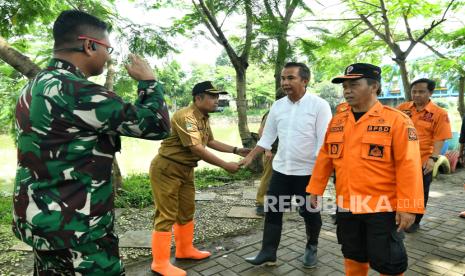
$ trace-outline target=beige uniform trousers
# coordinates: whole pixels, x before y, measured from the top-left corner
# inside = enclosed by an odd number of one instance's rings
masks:
[[[268,189],[272,173],[272,163],[274,154],[272,158],[267,158],[263,153],[263,173],[261,178],[259,187],[257,191],[256,200],[256,205],[263,206],[264,204],[264,198]]]
[[[154,227],[155,231],[164,232],[170,232],[174,223],[185,224],[194,219],[195,204],[194,168],[182,165],[158,155],[152,160],[149,172],[155,206]]]

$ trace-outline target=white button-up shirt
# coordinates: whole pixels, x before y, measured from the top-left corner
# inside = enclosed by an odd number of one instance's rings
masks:
[[[316,157],[323,142],[327,128],[332,116],[328,102],[313,94],[306,93],[300,100],[294,103],[287,97],[277,100],[272,106],[268,115],[262,136],[257,145],[270,151],[272,143],[279,137],[279,144],[277,153],[274,158],[272,166],[274,170],[286,175],[311,175],[315,163]]]

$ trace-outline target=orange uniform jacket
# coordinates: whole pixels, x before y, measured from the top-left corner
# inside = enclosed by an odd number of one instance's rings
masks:
[[[420,145],[422,163],[425,163],[432,154],[434,146],[434,142],[452,138],[451,128],[447,112],[432,102],[431,100],[422,111],[418,112],[417,111],[413,102],[407,102],[400,105],[397,108],[409,116],[413,122],[418,134]]]
[[[367,213],[397,211],[416,213],[424,213],[423,192],[419,145],[415,129],[410,119],[403,113],[378,102],[356,122],[350,107],[346,102],[337,107],[337,113],[330,122],[323,145],[318,155],[311,179],[306,189],[308,193],[322,195],[328,182],[329,177],[335,168],[336,174],[336,190],[338,206],[354,213]]]

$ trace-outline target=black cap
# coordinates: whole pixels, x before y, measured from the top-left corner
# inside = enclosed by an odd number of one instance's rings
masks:
[[[212,85],[211,81],[206,81],[198,83],[193,87],[192,94],[194,96],[202,93],[219,94],[228,94],[227,92],[219,90]]]
[[[379,81],[381,81],[381,68],[377,66],[371,64],[365,63],[354,63],[356,64],[352,64],[345,69],[345,72],[343,76],[339,76],[332,79],[332,83],[341,83],[345,81],[350,79],[354,80],[364,78],[368,78],[373,79]]]

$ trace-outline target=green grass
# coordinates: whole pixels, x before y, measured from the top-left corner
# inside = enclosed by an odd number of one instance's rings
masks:
[[[133,174],[126,177],[123,180],[122,188],[119,190],[115,200],[115,206],[118,208],[126,208],[130,207],[137,208],[144,208],[152,205],[153,203],[151,187],[149,177],[147,173],[142,173],[138,174]],[[215,169],[204,168],[195,171],[195,179],[194,181],[196,189],[201,189],[209,187],[219,186],[234,182],[234,181],[247,180],[251,179],[254,175],[249,171],[243,168],[235,174],[231,174],[221,169]]]
[[[0,178],[0,195],[5,194],[7,195],[12,194],[13,190],[13,179],[5,180],[7,179]]]
[[[0,195],[0,225],[10,225],[12,221],[12,198],[13,197],[9,196]]]

